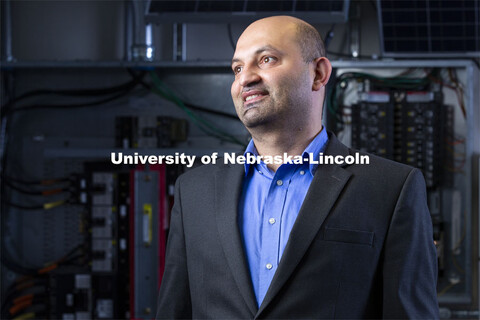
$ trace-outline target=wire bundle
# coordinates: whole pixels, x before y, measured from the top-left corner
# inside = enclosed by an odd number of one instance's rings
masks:
[[[49,302],[49,298],[48,294],[50,290],[49,280],[47,275],[61,266],[75,264],[79,259],[86,261],[88,257],[85,244],[80,244],[72,249],[62,257],[52,262],[48,263],[43,267],[39,268],[29,268],[16,265],[12,267],[12,261],[4,261],[6,252],[2,251],[2,261],[8,267],[21,274],[26,275],[17,279],[7,290],[4,298],[2,302],[2,318],[24,319],[37,318],[40,314],[45,317],[44,313]],[[39,310],[44,312],[39,314]]]

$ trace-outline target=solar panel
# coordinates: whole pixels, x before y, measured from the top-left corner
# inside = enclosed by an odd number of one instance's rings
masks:
[[[266,16],[285,14],[300,17],[312,23],[316,22],[321,23],[337,23],[346,22],[348,16],[349,0],[284,0],[280,1],[250,0],[179,0],[175,1],[151,1],[148,10],[146,17],[146,22],[179,22],[246,22]]]
[[[377,0],[382,50],[384,56],[400,57],[425,56],[480,56],[480,0]]]

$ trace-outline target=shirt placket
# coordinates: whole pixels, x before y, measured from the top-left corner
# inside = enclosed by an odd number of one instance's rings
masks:
[[[260,295],[263,299],[266,293],[276,271],[280,260],[279,254],[281,231],[281,219],[284,213],[284,206],[293,170],[284,171],[279,169],[273,178],[262,214],[262,234],[261,239],[262,243],[261,250],[259,286]]]

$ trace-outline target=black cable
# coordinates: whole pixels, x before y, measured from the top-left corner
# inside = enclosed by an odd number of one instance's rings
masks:
[[[4,145],[3,155],[0,160],[2,169],[0,182],[1,186],[0,207],[1,208],[0,221],[1,237],[0,242],[1,250],[2,254],[0,255],[2,264],[3,265],[10,270],[18,274],[27,275],[34,275],[37,273],[35,269],[23,266],[14,261],[6,245],[5,235],[7,234],[6,226],[7,212],[7,203],[6,199],[7,197],[5,187],[6,189],[6,182],[7,160],[7,149]],[[4,129],[7,133],[9,124],[8,117],[3,119]],[[4,138],[5,140],[8,136],[6,133]]]
[[[7,180],[6,181],[6,185],[13,189],[14,190],[21,193],[34,196],[46,196],[50,195],[49,190],[53,196],[53,194],[58,194],[64,192],[69,192],[69,190],[64,188],[41,190],[31,191],[33,190],[27,190],[17,186],[13,183]]]
[[[69,251],[61,258],[59,260],[60,262],[65,261],[71,257],[77,250],[81,249],[85,249],[85,244],[83,243],[80,244],[74,247]]]
[[[14,261],[10,255],[10,254],[7,249],[5,244],[5,240],[2,240],[2,245],[1,243],[2,249],[1,260],[2,264],[8,268],[10,270],[18,274],[25,275],[35,275],[37,274],[37,270],[32,268],[22,266]]]
[[[11,207],[24,210],[42,210],[44,209],[43,205],[27,206],[21,204],[13,203],[9,201],[6,201],[6,204]]]
[[[71,178],[58,178],[43,180],[26,180],[15,178],[9,176],[5,176],[6,181],[10,181],[21,184],[28,185],[49,186],[62,183],[71,182]]]
[[[116,86],[103,88],[85,89],[66,89],[62,90],[46,89],[34,90],[23,94],[6,103],[1,108],[7,112],[9,108],[21,101],[31,97],[42,95],[50,95],[73,96],[93,96],[106,95],[114,93],[121,91],[129,90],[131,86],[141,80],[145,74],[145,71],[141,75],[134,76],[134,79],[126,83]]]
[[[35,109],[60,109],[81,108],[95,106],[104,104],[118,99],[128,94],[134,87],[133,85],[129,90],[120,93],[110,97],[100,100],[84,103],[76,104],[72,104],[68,105],[64,104],[53,105],[47,104],[41,104],[29,105],[16,108],[11,111],[12,112],[23,111]]]
[[[1,115],[2,118],[18,110],[26,110],[38,108],[46,109],[67,108],[73,108],[94,106],[115,100],[131,91],[134,88],[141,82],[146,73],[142,72],[141,74],[133,76],[135,78],[128,82],[118,86],[96,89],[83,89],[77,90],[73,89],[65,90],[36,90],[28,92],[14,99],[3,106],[2,107],[3,111]],[[72,96],[95,96],[112,94],[117,92],[120,91],[120,93],[111,97],[97,101],[85,103],[70,105],[61,104],[63,105],[38,104],[25,106],[14,108],[14,106],[20,101],[35,96],[49,94]]]

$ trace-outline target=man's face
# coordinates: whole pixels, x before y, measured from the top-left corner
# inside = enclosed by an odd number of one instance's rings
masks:
[[[231,88],[232,98],[239,118],[248,129],[263,126],[268,129],[288,128],[301,128],[303,122],[308,115],[311,104],[311,95],[314,72],[309,63],[304,62],[299,44],[295,39],[296,33],[296,28],[294,24],[280,21],[270,21],[260,20],[248,27],[238,40],[232,63],[232,69],[236,77]]]

